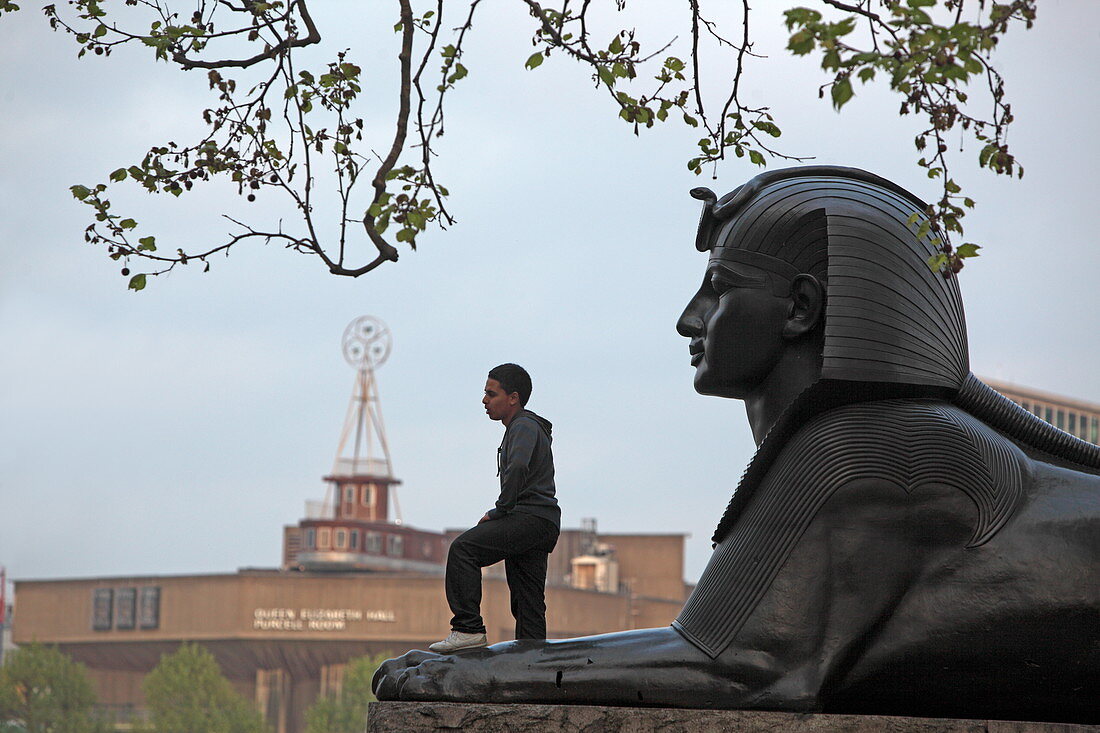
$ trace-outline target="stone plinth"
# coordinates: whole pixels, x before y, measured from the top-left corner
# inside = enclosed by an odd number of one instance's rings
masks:
[[[421,733],[443,731],[469,731],[479,733],[577,732],[590,733],[816,733],[910,733],[1098,733],[1100,726],[1051,723],[845,715],[799,714],[757,711],[723,711],[659,708],[634,708],[568,705],[423,703],[407,702],[382,702],[370,704],[367,733]]]

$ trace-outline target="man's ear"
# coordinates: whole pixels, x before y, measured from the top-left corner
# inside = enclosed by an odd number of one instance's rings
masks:
[[[823,317],[825,294],[824,287],[816,277],[808,274],[799,274],[792,280],[790,296],[791,302],[789,308],[788,319],[784,325],[783,336],[788,339],[794,339],[811,332],[821,321]]]
[[[513,392],[508,395],[509,405],[514,405],[519,404],[520,400],[520,396],[518,392]]]

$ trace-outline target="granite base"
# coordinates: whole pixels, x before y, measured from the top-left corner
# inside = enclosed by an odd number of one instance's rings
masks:
[[[529,733],[549,731],[568,733],[777,733],[833,733],[1061,733],[1100,733],[1100,726],[1053,723],[821,714],[802,714],[740,710],[723,711],[663,708],[638,708],[568,705],[379,702],[370,704],[367,733],[423,733],[441,731],[469,731],[479,733]]]

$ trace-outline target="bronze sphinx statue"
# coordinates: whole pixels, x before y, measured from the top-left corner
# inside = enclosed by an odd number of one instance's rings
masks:
[[[673,626],[565,640],[509,642],[448,657],[414,650],[381,666],[373,683],[379,699],[611,704],[1100,722],[1100,449],[1048,426],[970,375],[963,309],[956,277],[932,272],[926,263],[935,245],[915,235],[926,205],[902,188],[873,174],[850,168],[815,166],[765,172],[719,200],[705,188],[691,192],[705,204],[695,244],[710,257],[704,281],[676,325],[689,344],[698,392],[744,400],[758,448],[714,534],[715,553]]]

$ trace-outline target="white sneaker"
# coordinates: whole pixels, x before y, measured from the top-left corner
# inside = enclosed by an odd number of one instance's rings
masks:
[[[482,647],[487,646],[487,638],[486,634],[468,633],[457,631],[452,631],[445,640],[429,644],[429,649],[434,652],[441,653],[450,653],[466,649]]]

